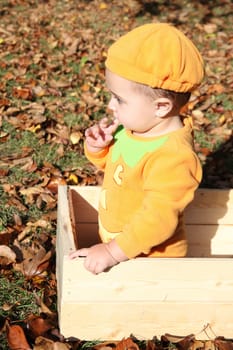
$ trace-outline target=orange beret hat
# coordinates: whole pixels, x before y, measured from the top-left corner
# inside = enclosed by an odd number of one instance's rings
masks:
[[[178,92],[186,92],[192,90],[201,83],[204,75],[204,67],[203,60],[197,48],[181,31],[169,24],[165,23],[152,23],[143,25],[134,29],[121,37],[109,48],[107,58],[105,63],[107,68],[114,73],[128,80],[144,84],[152,87],[170,90]]]

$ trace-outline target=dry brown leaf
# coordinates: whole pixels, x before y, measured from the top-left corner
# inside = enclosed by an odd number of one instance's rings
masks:
[[[5,98],[0,98],[0,107],[5,106],[3,107],[8,106],[10,105],[10,100]]]
[[[233,339],[226,339],[223,337],[217,337],[214,341],[214,343],[218,350],[233,350]]]
[[[56,207],[56,198],[55,198],[49,193],[44,193],[42,192],[37,199],[36,203],[37,203],[38,208],[42,208],[41,207],[45,202],[46,204],[46,208],[48,209],[52,209]]]
[[[0,265],[8,265],[15,262],[16,260],[16,255],[14,251],[9,247],[5,245],[0,245]]]
[[[156,344],[155,344],[154,340],[147,340],[146,345],[146,350],[161,350],[162,348],[161,346],[161,348]],[[155,338],[157,339],[156,336]]]
[[[78,49],[78,45],[80,42],[80,38],[73,38],[73,41],[70,37],[69,40],[70,38],[69,43],[67,40],[67,44],[70,44],[69,48],[68,48],[66,52],[65,50],[65,54],[67,57],[71,56],[76,53],[77,49]]]
[[[53,128],[49,127],[45,130],[49,133],[53,135],[59,136],[57,137],[60,139],[69,140],[69,131],[67,126],[63,125],[56,125],[56,128]]]
[[[37,336],[42,336],[51,329],[54,328],[54,324],[51,323],[49,318],[42,318],[41,316],[31,315],[30,315],[27,320],[27,328],[30,332],[30,335],[34,338],[39,337]]]
[[[214,93],[218,93],[219,94],[224,92],[225,91],[225,87],[221,84],[218,83],[211,85],[208,87],[208,94],[210,95]]]
[[[40,308],[40,312],[47,315],[51,319],[54,314],[48,307],[49,306],[46,306],[42,299],[36,294],[35,293],[35,297],[37,304]],[[50,283],[51,286],[52,282],[52,280]],[[53,284],[56,285],[56,282]],[[54,320],[54,317],[53,318]],[[54,325],[54,322],[53,323]]]
[[[32,98],[32,92],[30,88],[24,88],[18,87],[14,87],[13,90],[13,96],[16,98],[20,99],[31,100]]]
[[[191,334],[187,336],[179,336],[168,334],[166,334],[161,337],[162,341],[164,341],[170,343],[176,344],[176,345],[179,349],[180,350],[188,350],[193,343],[195,339],[194,335],[192,334]]]
[[[40,97],[44,96],[46,94],[46,90],[42,87],[38,85],[34,87],[33,87],[32,91],[35,96]]]
[[[64,80],[60,79],[62,80],[56,80],[52,79],[49,81],[49,85],[53,88],[65,88],[70,86],[72,84],[68,81]]]
[[[28,343],[24,333],[23,328],[18,325],[9,325],[9,323],[6,327],[7,339],[10,350],[31,350],[31,348]]]
[[[34,348],[33,346],[33,350],[67,350],[72,348],[67,343],[55,342],[51,340],[41,336],[40,336],[36,338]]]
[[[204,346],[204,350],[216,350],[216,348],[214,343],[215,342],[211,340],[207,340],[206,342],[205,340]]]
[[[3,245],[4,245],[8,246],[12,241],[14,237],[13,237],[12,233],[6,232],[2,233],[0,233],[0,246]]]
[[[217,25],[214,23],[208,23],[203,26],[205,32],[209,34],[211,34],[217,31]]]
[[[189,350],[197,350],[204,349],[205,346],[204,341],[196,340],[191,344],[191,345]]]
[[[21,271],[23,274],[29,278],[31,278],[35,276],[40,275],[47,269],[49,265],[49,261],[53,253],[50,251],[46,252],[46,250],[42,247],[41,246],[38,252],[33,251],[33,249],[30,250],[31,253],[29,257],[23,260],[23,262],[19,264],[17,264],[17,270]]]
[[[19,191],[21,195],[25,196],[25,203],[27,204],[31,204],[35,203],[35,196],[37,196],[41,194],[44,190],[42,188],[36,187],[29,187],[27,188],[23,188]]]
[[[55,207],[56,205],[56,199],[53,197],[52,197],[50,192],[45,189],[44,189],[41,187],[29,187],[27,188],[21,188],[19,192],[26,197],[25,200],[26,204],[31,204],[36,203],[37,207],[40,209],[44,202],[46,205],[47,209],[51,209]]]
[[[0,178],[3,177],[7,176],[9,172],[9,170],[8,169],[0,168]],[[3,164],[1,161],[0,166],[0,167],[3,166],[7,166],[7,164]]]
[[[50,180],[47,186],[46,187],[48,190],[55,194],[58,192],[58,186],[65,185],[67,184],[65,179],[59,176],[53,176]]]
[[[139,348],[137,344],[131,339],[133,338],[127,338],[125,339],[125,338],[123,339],[119,342],[117,344],[115,350],[139,350]]]

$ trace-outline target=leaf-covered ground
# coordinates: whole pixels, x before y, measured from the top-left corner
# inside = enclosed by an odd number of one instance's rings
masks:
[[[86,345],[81,340],[65,341],[57,328],[56,307],[55,252],[57,189],[58,184],[74,184],[83,185],[99,183],[101,177],[83,156],[83,136],[85,128],[105,114],[108,95],[104,83],[104,63],[108,46],[123,33],[143,23],[160,21],[173,23],[190,37],[200,49],[206,64],[206,77],[201,87],[195,91],[189,104],[183,112],[193,116],[195,129],[195,147],[203,165],[203,187],[228,188],[233,187],[233,151],[232,138],[233,104],[232,96],[233,84],[232,68],[233,64],[232,5],[231,0],[196,1],[104,0],[0,0],[0,330],[0,349],[53,349],[56,342],[56,349],[78,349]],[[192,338],[175,340],[171,339],[154,340],[139,344],[133,337],[127,342],[100,345],[118,350],[129,348],[163,349],[169,346],[184,350],[198,347]],[[232,342],[216,339],[209,344],[198,344],[200,348],[232,349]]]

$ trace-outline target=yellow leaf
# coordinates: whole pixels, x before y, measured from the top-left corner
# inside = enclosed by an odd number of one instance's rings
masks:
[[[34,127],[34,125],[26,129],[26,130],[30,131],[34,133],[39,130],[41,129],[41,125],[37,124],[39,125],[35,125]]]
[[[220,116],[219,120],[218,120],[220,125],[224,124],[226,120],[226,118],[224,114]]]
[[[99,6],[100,9],[102,10],[107,8],[107,4],[103,2],[101,2]]]
[[[78,184],[78,178],[75,174],[71,174],[68,179],[70,181],[68,182],[73,182],[74,184]]]
[[[78,131],[76,132],[71,133],[70,137],[70,141],[72,142],[72,144],[76,145],[74,144],[78,144],[82,136],[82,133]]]

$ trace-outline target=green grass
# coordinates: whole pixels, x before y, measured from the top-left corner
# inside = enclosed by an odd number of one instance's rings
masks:
[[[36,204],[31,203],[30,205],[25,204],[25,200],[27,200],[23,197],[25,196],[17,197],[21,199],[21,203],[26,206],[22,207],[19,207],[16,202],[16,204],[12,203],[11,196],[7,193],[3,191],[2,187],[0,187],[0,232],[4,232],[9,225],[11,226],[14,225],[14,217],[18,215],[21,219],[23,224],[26,224],[28,220],[29,221],[35,221],[39,219],[42,215],[42,214],[46,214],[46,208],[42,207],[38,208]]]
[[[30,286],[30,282],[26,281],[23,275],[19,272],[15,272],[8,278],[0,275],[0,320],[2,324],[6,319],[10,320],[11,324],[23,322],[30,314],[39,314],[40,311],[36,301],[35,291],[29,291]],[[5,332],[1,332],[0,335],[0,350],[9,350],[9,348]],[[37,291],[36,293],[40,298],[43,291]]]
[[[39,308],[36,302],[35,294],[33,292],[29,292],[26,288],[26,283],[23,275],[19,273],[15,273],[10,280],[5,277],[0,277],[0,317],[8,317],[13,321],[17,321],[25,320],[31,313],[36,314],[39,312]]]
[[[10,135],[7,141],[0,144],[1,159],[5,165],[0,167],[7,169],[7,183],[16,188],[15,196],[20,200],[24,208],[18,205],[19,204],[11,199],[12,195],[6,192],[0,187],[0,232],[5,230],[8,225],[14,225],[14,215],[19,216],[24,223],[37,220],[46,213],[46,204],[38,207],[36,202],[28,204],[25,197],[20,194],[21,187],[28,187],[40,184],[43,180],[44,173],[43,168],[45,164],[49,164],[60,172],[61,176],[67,172],[71,173],[77,170],[81,171],[87,165],[87,161],[83,155],[73,149],[72,145],[69,146],[61,157],[58,152],[59,144],[55,143],[51,143],[41,142],[41,139],[37,137],[36,133],[30,131],[17,129],[9,123],[3,120],[2,130]],[[77,115],[73,113],[66,113],[64,117],[64,122],[70,129],[77,124],[84,126],[86,122],[81,115]],[[29,152],[25,155],[33,160],[37,167],[37,171],[31,172],[23,168],[24,163],[14,165],[13,161],[23,157],[24,151]],[[0,179],[0,185],[5,183],[4,179]],[[49,172],[47,175],[50,176]]]

